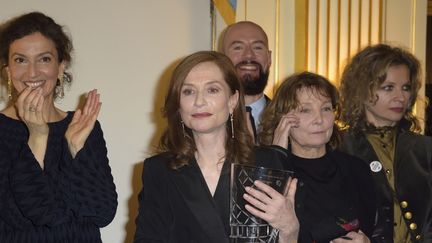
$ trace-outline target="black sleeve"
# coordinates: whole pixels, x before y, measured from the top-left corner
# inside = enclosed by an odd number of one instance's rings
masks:
[[[117,194],[115,190],[115,186],[108,161],[106,145],[99,122],[96,122],[95,126],[88,138],[84,146],[73,159],[68,149],[64,149],[64,165],[61,169],[64,176],[63,182],[65,190],[64,196],[72,209],[76,217],[89,219],[95,224],[100,227],[104,227],[110,223],[115,215],[117,207]],[[65,145],[64,148],[67,148],[67,143],[64,138]]]
[[[423,241],[426,242],[432,242],[432,205],[429,205],[429,209],[430,208],[428,216],[426,217],[425,228],[424,238]],[[430,172],[429,175],[428,182],[429,188],[432,188],[432,175]],[[429,164],[432,168],[432,158]],[[432,147],[431,150],[432,152]]]
[[[162,161],[150,158],[144,161],[144,167],[142,175],[142,179],[143,187],[139,195],[139,213],[136,222],[136,229],[134,243],[155,242],[169,242],[170,234],[169,234],[173,219],[172,210],[169,204],[169,193],[167,189],[167,185],[166,168]]]

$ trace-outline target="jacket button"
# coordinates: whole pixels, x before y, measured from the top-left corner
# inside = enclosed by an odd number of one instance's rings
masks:
[[[416,235],[415,239],[418,240],[422,239],[421,238],[421,236],[420,235]]]
[[[302,181],[300,181],[299,184],[300,187],[303,187],[304,186],[304,182]]]
[[[401,203],[400,201],[400,206],[403,208],[407,208],[408,206],[408,202],[406,201],[402,201]]]
[[[410,229],[413,230],[417,229],[417,225],[415,223],[411,223],[409,226]]]
[[[406,212],[404,215],[405,219],[410,220],[412,217],[412,213],[410,212]]]

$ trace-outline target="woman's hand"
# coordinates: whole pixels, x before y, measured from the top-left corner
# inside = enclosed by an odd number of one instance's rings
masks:
[[[19,118],[24,122],[28,129],[29,133],[28,144],[33,154],[41,167],[44,168],[44,160],[48,138],[49,132],[49,128],[47,122],[43,116],[43,112],[44,98],[42,94],[42,88],[39,87],[35,89],[30,88],[32,87],[26,87],[21,93],[16,101],[15,105]]]
[[[289,138],[290,131],[292,127],[298,127],[299,121],[298,117],[297,117],[293,114],[289,113],[283,116],[282,116],[277,127],[276,128],[274,132],[273,145],[277,145],[287,149],[288,148]]]
[[[359,232],[353,232],[355,231],[350,232],[343,237],[338,238],[331,241],[333,243],[370,243],[370,241],[368,237],[360,230]]]
[[[76,110],[72,120],[67,129],[65,135],[72,157],[75,158],[76,154],[82,149],[88,137],[94,126],[101,108],[100,95],[98,94],[96,88],[88,93],[86,102],[84,107],[82,111],[79,109]]]
[[[43,116],[43,112],[42,111],[44,103],[44,98],[42,94],[42,88],[31,89],[31,87],[27,87],[22,91],[17,100],[15,104],[18,114],[19,118],[25,123],[29,131],[30,135],[39,136],[47,136],[49,132],[48,126],[46,121]]]
[[[299,229],[299,223],[294,211],[295,199],[295,195],[297,183],[297,179],[290,179],[288,182],[286,196],[281,194],[265,183],[258,181],[253,182],[257,189],[250,187],[246,187],[246,193],[244,195],[244,199],[249,203],[245,206],[248,211],[255,216],[267,221],[273,228],[280,230],[279,235],[279,242],[296,242],[298,237]]]

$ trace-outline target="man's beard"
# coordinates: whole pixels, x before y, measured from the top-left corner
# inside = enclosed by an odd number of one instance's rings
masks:
[[[237,64],[236,67],[238,70],[240,65],[253,64],[257,65],[259,71],[259,75],[257,77],[253,77],[251,74],[246,74],[240,77],[244,87],[245,95],[253,96],[254,95],[262,94],[268,82],[269,70],[264,71],[262,67],[258,62],[252,61],[244,61]]]

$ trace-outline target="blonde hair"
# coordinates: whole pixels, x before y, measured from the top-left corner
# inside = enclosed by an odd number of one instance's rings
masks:
[[[341,95],[341,120],[343,128],[358,132],[361,128],[362,124],[366,122],[364,102],[368,100],[376,102],[378,98],[375,92],[386,79],[388,69],[393,66],[404,65],[408,68],[410,76],[411,94],[411,99],[406,112],[399,125],[405,126],[412,131],[417,132],[421,130],[418,119],[413,114],[412,109],[416,101],[421,84],[421,69],[420,64],[416,57],[407,51],[397,47],[393,47],[385,44],[379,44],[372,46],[368,46],[356,54],[347,65],[344,70],[341,79],[340,93]]]

